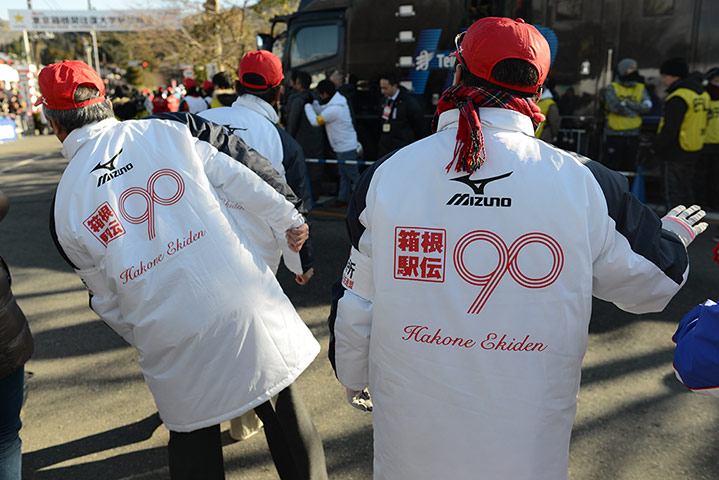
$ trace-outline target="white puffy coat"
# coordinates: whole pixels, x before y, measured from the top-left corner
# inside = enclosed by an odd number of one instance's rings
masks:
[[[445,170],[455,149],[458,109],[441,114],[438,133],[402,149],[365,173],[349,207],[347,220],[353,249],[342,280],[346,290],[338,301],[336,318],[332,318],[335,363],[339,381],[354,391],[369,386],[374,403],[374,474],[377,479],[408,479],[556,480],[567,479],[570,435],[576,411],[582,361],[586,349],[593,296],[610,301],[626,311],[638,313],[661,311],[686,280],[689,259],[678,237],[662,230],[659,217],[629,194],[626,178],[599,165],[535,139],[530,118],[513,111],[485,107],[480,110],[487,161],[474,175]]]
[[[321,105],[316,101],[311,104],[305,104],[305,113],[310,123],[315,127],[324,125],[330,145],[335,152],[344,152],[356,150],[358,144],[357,135],[353,125],[348,103],[346,98],[340,93],[336,92],[326,104]]]
[[[259,405],[292,383],[317,355],[320,346],[295,311],[270,270],[245,236],[230,220],[226,201],[264,216],[278,234],[305,221],[287,200],[246,166],[220,151],[180,121],[145,119],[120,123],[110,119],[75,130],[63,141],[63,155],[70,161],[58,186],[54,208],[54,229],[60,248],[90,290],[93,311],[140,352],[139,364],[166,428],[176,431],[191,431],[234,418]]]
[[[200,113],[201,117],[223,126],[239,137],[248,145],[268,160],[296,192],[298,196],[302,195],[306,181],[306,171],[303,158],[295,158],[290,151],[285,153],[280,131],[276,126],[279,118],[273,107],[262,99],[253,95],[245,94],[238,97],[231,106],[208,109]],[[258,252],[273,271],[277,272],[281,257],[289,270],[296,274],[304,273],[300,254],[289,250],[283,231],[280,237],[273,234],[272,228],[263,217],[244,210],[233,209],[232,213],[241,228],[250,234]],[[284,162],[290,162],[288,166],[293,176],[297,178],[297,171],[302,170],[301,178],[288,179]],[[294,165],[293,162],[301,162],[303,165]]]

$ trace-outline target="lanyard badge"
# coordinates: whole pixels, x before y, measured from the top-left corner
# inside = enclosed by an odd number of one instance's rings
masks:
[[[385,122],[389,121],[392,112],[392,108],[393,108],[391,104],[387,104],[384,108],[382,114],[382,118]]]

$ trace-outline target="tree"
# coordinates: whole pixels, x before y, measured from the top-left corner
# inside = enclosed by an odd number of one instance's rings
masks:
[[[150,30],[137,33],[127,37],[123,43],[124,48],[131,49],[135,57],[152,58],[156,66],[169,71],[182,64],[190,64],[201,66],[215,62],[221,70],[235,70],[242,55],[248,51],[255,49],[256,32],[268,30],[270,18],[276,15],[288,14],[296,10],[299,0],[235,0],[239,4],[224,8],[221,0],[217,10],[204,11],[187,0],[178,0],[183,14],[181,29],[168,31]]]
[[[111,67],[118,70],[127,70],[129,61],[149,61],[148,71],[161,73],[166,79],[178,77],[181,65],[187,64],[194,65],[199,78],[207,78],[204,72],[205,64],[216,63],[221,70],[235,71],[241,57],[247,52],[256,48],[256,32],[269,30],[269,20],[276,15],[288,14],[296,10],[300,0],[217,0],[217,10],[213,2],[209,2],[209,11],[203,9],[202,0],[175,0],[173,7],[181,11],[181,27],[177,29],[168,29],[160,25],[144,31],[124,32],[98,32],[98,46],[101,62],[104,68]],[[83,39],[88,40],[87,32],[55,33],[51,39],[40,33],[33,35],[33,61],[44,65],[68,59],[86,59]],[[24,48],[21,40],[14,39],[4,50],[24,59]],[[155,20],[154,15],[157,11],[150,10],[146,19],[151,25]],[[138,3],[138,9],[147,9]],[[148,76],[146,71],[142,71],[144,77]],[[133,72],[133,80],[138,81]]]

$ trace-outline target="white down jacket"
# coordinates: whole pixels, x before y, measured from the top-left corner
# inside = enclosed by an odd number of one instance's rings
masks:
[[[300,146],[283,130],[277,126],[279,118],[273,107],[257,96],[246,94],[238,96],[232,106],[213,108],[201,112],[199,116],[224,127],[239,137],[249,146],[267,159],[282,176],[298,197],[308,201],[305,159]],[[244,210],[233,209],[232,214],[242,229],[250,233],[252,242],[273,271],[277,271],[281,258],[288,269],[296,274],[302,274],[312,265],[311,246],[307,243],[301,254],[287,250],[284,233],[278,237],[274,235],[271,226],[263,217]]]
[[[446,170],[455,148],[459,110],[443,112],[437,134],[408,146],[366,171],[349,206],[347,221],[353,249],[342,279],[346,292],[336,288],[336,317],[330,319],[333,337],[330,347],[340,383],[356,391],[369,385],[374,404],[374,474],[376,479],[411,479],[554,480],[567,479],[570,435],[576,411],[581,367],[587,344],[592,296],[613,302],[626,311],[640,313],[662,310],[689,275],[687,252],[676,236],[661,229],[661,219],[629,193],[626,178],[595,163],[535,139],[530,118],[511,110],[480,108],[487,160],[475,174]]]
[[[92,310],[140,352],[139,364],[167,429],[185,433],[236,417],[269,399],[294,381],[319,353],[319,346],[282,291],[273,274],[248,241],[247,236],[231,222],[228,210],[233,206],[262,214],[278,234],[305,221],[284,197],[238,159],[243,154],[254,162],[268,163],[221,128],[188,114],[168,114],[165,120],[150,118],[119,123],[111,119],[76,129],[63,141],[63,155],[70,161],[58,186],[53,210],[55,238],[63,254],[90,290]],[[235,159],[214,147],[235,153]]]

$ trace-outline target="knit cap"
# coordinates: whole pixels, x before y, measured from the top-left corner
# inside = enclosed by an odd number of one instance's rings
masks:
[[[633,67],[637,67],[637,61],[631,58],[626,58],[617,63],[617,71],[620,77],[626,75],[628,70]]]
[[[662,74],[670,75],[680,77],[685,77],[688,73],[688,66],[684,58],[677,57],[666,60],[661,66],[660,71],[661,75]]]

